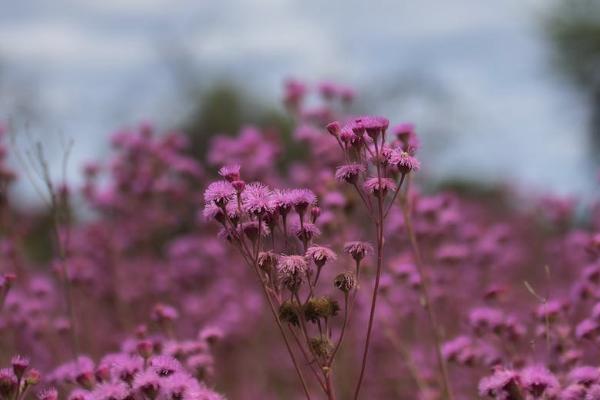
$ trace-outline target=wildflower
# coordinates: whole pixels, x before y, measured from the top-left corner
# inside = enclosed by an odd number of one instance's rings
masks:
[[[297,213],[302,216],[306,210],[309,206],[316,205],[317,199],[315,194],[311,190],[305,189],[293,189],[290,193],[291,200],[294,207]]]
[[[58,400],[58,393],[56,389],[52,387],[44,390],[37,394],[39,395],[37,396],[39,400]]]
[[[136,344],[136,349],[138,353],[142,358],[147,359],[152,355],[153,351],[153,345],[151,341],[149,340],[141,340]]]
[[[365,256],[373,253],[373,248],[370,243],[365,242],[355,241],[345,243],[344,247],[344,251],[352,256],[356,260],[354,261],[360,262]]]
[[[234,164],[230,165],[224,166],[218,171],[219,175],[226,179],[227,181],[231,183],[235,181],[239,181],[240,179],[240,165]]]
[[[183,368],[179,361],[174,358],[170,356],[164,355],[160,355],[153,357],[150,361],[150,367],[158,376],[162,377],[166,377],[183,370]]]
[[[600,385],[595,384],[597,385],[592,385],[588,390],[586,394],[585,400],[596,400],[600,399]]]
[[[585,399],[586,392],[586,388],[584,386],[577,384],[572,384],[568,386],[563,390],[562,390],[558,398],[561,400],[580,400]]]
[[[265,237],[270,234],[270,230],[265,222],[261,221],[259,226],[259,221],[248,221],[239,225],[238,228],[239,233],[243,233],[247,237],[253,242],[257,240],[260,234],[261,237]]]
[[[214,345],[219,342],[225,337],[224,333],[222,329],[216,326],[206,326],[199,332],[198,337],[201,340],[209,344],[210,345]]]
[[[326,247],[322,246],[310,246],[306,252],[306,256],[310,259],[320,268],[328,262],[337,260],[337,255],[330,249]]]
[[[90,392],[87,391],[79,388],[74,388],[70,393],[67,398],[67,400],[89,400],[91,399]]]
[[[131,395],[130,391],[128,387],[125,383],[121,382],[107,382],[99,384],[95,387],[90,396],[92,400],[124,400],[129,399]]]
[[[252,215],[263,216],[273,211],[273,207],[271,199],[271,191],[267,186],[260,183],[252,183],[248,185],[242,195],[242,204],[244,211],[245,211]]]
[[[41,376],[40,372],[36,369],[31,368],[27,371],[25,375],[24,380],[27,385],[28,386],[32,386],[38,384],[41,378]]]
[[[210,184],[207,188],[204,193],[204,198],[206,203],[213,203],[220,207],[224,207],[229,201],[235,197],[236,192],[233,186],[227,181],[215,181]]]
[[[23,375],[29,366],[29,360],[19,355],[17,355],[12,358],[11,362],[14,374],[19,379],[21,379]]]
[[[269,273],[276,264],[277,260],[277,255],[271,251],[265,252],[260,252],[258,256],[257,263],[260,269],[267,273]]]
[[[520,374],[522,383],[524,389],[536,398],[539,398],[543,395],[549,396],[553,394],[558,390],[560,386],[555,376],[543,366],[533,366],[524,369]]]
[[[346,164],[348,165],[343,165],[337,168],[335,173],[335,177],[338,181],[352,184],[356,183],[360,174],[366,172],[366,168],[361,164]]]
[[[334,280],[334,286],[346,294],[355,288],[357,284],[355,274],[351,271],[347,271],[336,276]]]
[[[142,358],[138,356],[132,356],[125,354],[120,354],[113,360],[111,369],[114,376],[118,377],[121,380],[130,384],[134,377],[137,372],[143,369],[143,365],[144,363]]]
[[[135,391],[150,399],[154,399],[158,393],[160,387],[160,383],[159,378],[155,372],[151,370],[147,370],[138,373],[135,375],[132,386]]]
[[[373,177],[366,180],[364,184],[365,190],[375,196],[384,196],[388,193],[386,192],[395,190],[396,186],[393,180],[389,178],[383,178]]]
[[[506,400],[519,399],[523,397],[520,393],[520,379],[518,374],[512,370],[498,369],[491,376],[481,379],[478,386],[480,396],[488,396],[495,399],[502,400]]]
[[[299,326],[299,320],[297,307],[292,301],[286,300],[280,305],[278,314],[281,321],[286,322],[295,326]]]
[[[476,333],[481,334],[490,331],[498,334],[504,323],[504,314],[499,310],[492,308],[480,307],[472,310],[469,314],[469,323]]]
[[[575,368],[568,373],[568,381],[571,383],[587,386],[600,382],[600,372],[597,367],[585,366],[581,366]]]
[[[320,236],[321,232],[319,228],[315,224],[306,222],[302,224],[298,223],[293,226],[293,233],[302,241],[310,242],[314,238]]]
[[[360,122],[362,126],[365,130],[368,136],[375,140],[376,140],[379,135],[385,133],[389,125],[389,120],[383,117],[375,116],[368,116],[360,118]]]
[[[273,191],[272,195],[270,199],[272,207],[281,215],[282,215],[284,218],[294,205],[294,200],[293,196],[292,191],[288,190],[282,190],[278,189]]]
[[[18,388],[17,387],[17,378],[11,369],[7,368],[2,368],[0,371],[0,397],[8,399],[11,398]]]
[[[416,158],[405,151],[397,151],[392,154],[390,159],[390,163],[396,166],[401,174],[407,174],[411,172],[416,171],[420,168],[420,162]]]
[[[304,281],[306,272],[308,267],[304,257],[295,255],[289,256],[281,256],[277,267],[278,269],[278,276],[281,283],[285,287],[292,292],[296,292]]]
[[[326,127],[327,131],[333,136],[337,137],[339,135],[341,128],[340,124],[338,121],[334,121],[326,125]]]
[[[326,297],[319,297],[317,298],[311,297],[304,306],[304,315],[307,320],[314,323],[318,322],[321,318],[328,318],[337,315],[339,309],[339,305],[336,301]]]
[[[473,345],[471,338],[467,336],[460,336],[456,338],[447,342],[442,345],[442,354],[446,360],[451,361],[456,361],[460,354]]]
[[[590,319],[585,319],[576,326],[575,331],[575,336],[579,339],[592,339],[597,336],[600,330],[600,326],[597,322]]]
[[[166,304],[160,303],[155,305],[152,311],[151,316],[153,320],[158,322],[162,324],[171,322],[177,319],[179,315],[177,310],[173,307]]]

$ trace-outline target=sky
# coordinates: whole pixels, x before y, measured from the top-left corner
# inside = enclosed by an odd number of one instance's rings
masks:
[[[584,103],[550,65],[552,55],[540,24],[551,2],[543,0],[507,0],[492,3],[478,0],[314,1],[257,0],[252,1],[154,0],[23,0],[5,3],[0,14],[0,64],[5,87],[16,88],[21,97],[34,100],[41,117],[16,128],[44,142],[51,159],[61,158],[61,136],[75,141],[70,162],[73,166],[107,155],[107,135],[119,128],[145,119],[167,127],[178,121],[187,109],[170,67],[173,50],[184,50],[205,82],[227,76],[274,105],[281,97],[281,82],[290,75],[311,82],[327,79],[354,86],[373,108],[363,111],[388,116],[392,122],[412,121],[423,134],[423,162],[432,180],[450,177],[509,182],[526,189],[579,194],[592,192],[595,175],[590,167],[586,131],[587,117]],[[11,120],[16,96],[0,99],[0,119]],[[77,168],[70,168],[69,180],[78,181]],[[54,162],[54,173],[59,173],[59,162]],[[18,189],[27,196],[27,186]]]

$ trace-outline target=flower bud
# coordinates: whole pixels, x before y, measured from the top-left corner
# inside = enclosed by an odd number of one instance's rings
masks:
[[[14,357],[13,357],[11,361],[13,371],[16,377],[20,380],[28,367],[29,367],[29,360],[25,358],[18,355]]]

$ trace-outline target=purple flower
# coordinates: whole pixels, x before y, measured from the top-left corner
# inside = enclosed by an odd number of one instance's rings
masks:
[[[353,242],[348,242],[344,244],[344,251],[349,254],[357,261],[361,261],[365,256],[373,253],[373,248],[371,244],[367,242],[355,241],[351,241]]]
[[[573,369],[569,372],[567,378],[570,383],[576,384],[580,384],[585,386],[589,386],[596,383],[600,382],[600,373],[597,367],[585,366],[581,366]]]
[[[17,390],[17,378],[11,369],[7,368],[2,368],[0,371],[0,397],[8,399],[12,397],[13,393]]]
[[[390,159],[390,163],[396,166],[401,174],[407,174],[411,172],[419,170],[420,166],[420,162],[416,158],[405,151],[395,151],[392,155]]]
[[[367,192],[373,194],[371,195],[377,196],[381,195],[385,196],[388,191],[395,191],[396,186],[393,180],[389,178],[383,178],[373,177],[368,179],[364,183],[364,187]]]
[[[558,381],[554,375],[543,366],[538,365],[534,366],[528,367],[521,371],[520,375],[523,388],[535,398],[539,398],[543,395],[549,396],[554,394],[559,390],[560,386]]]
[[[210,184],[207,188],[204,193],[204,199],[207,204],[213,203],[220,207],[225,206],[231,199],[235,198],[236,192],[234,188],[230,182],[224,181],[215,181]]]
[[[296,211],[301,215],[304,213],[309,206],[316,205],[317,199],[315,194],[311,190],[307,189],[293,189],[289,194],[292,203]]]
[[[515,371],[504,369],[498,369],[491,376],[481,379],[478,386],[480,396],[487,396],[497,400],[510,400],[523,398],[519,395],[520,391],[519,384],[519,376]]]
[[[102,383],[96,386],[90,394],[90,400],[126,400],[132,395],[128,387],[125,383],[121,382],[108,382],[106,383]]]
[[[273,203],[271,198],[272,194],[271,190],[267,186],[257,182],[247,185],[242,195],[242,203],[244,211],[250,214],[258,216],[264,216],[264,215],[272,212],[274,208]]]
[[[288,256],[280,256],[277,267],[278,277],[281,284],[292,292],[296,292],[304,281],[306,272],[308,268],[305,258],[297,255],[292,255]]]
[[[133,381],[132,386],[135,391],[140,393],[150,399],[155,398],[160,388],[160,379],[158,375],[152,370],[148,369],[149,370],[142,371],[136,374]]]
[[[227,180],[228,182],[232,182],[240,180],[240,166],[236,164],[232,164],[232,165],[223,166],[218,172],[220,176],[221,176]]]
[[[365,173],[367,169],[361,164],[348,164],[340,166],[336,169],[335,176],[336,180],[352,184],[356,183],[360,174]]]
[[[58,393],[56,389],[52,387],[44,390],[40,392],[37,396],[39,400],[58,400]]]
[[[170,356],[164,355],[159,355],[154,357],[150,361],[150,367],[158,376],[163,377],[169,376],[177,372],[183,371],[183,368],[180,362],[176,359]]]
[[[306,252],[306,257],[312,260],[318,267],[322,267],[326,263],[331,261],[335,261],[337,259],[337,255],[330,249],[326,247],[322,246],[316,246],[316,245],[308,248]]]

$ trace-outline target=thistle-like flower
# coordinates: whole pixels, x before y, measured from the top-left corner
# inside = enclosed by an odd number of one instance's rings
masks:
[[[297,292],[304,280],[308,266],[304,257],[296,255],[292,255],[290,256],[281,256],[277,267],[279,280],[282,285],[292,292]]]
[[[361,164],[348,164],[340,166],[336,169],[335,176],[336,180],[352,184],[355,184],[361,174],[366,172],[365,166]]]

